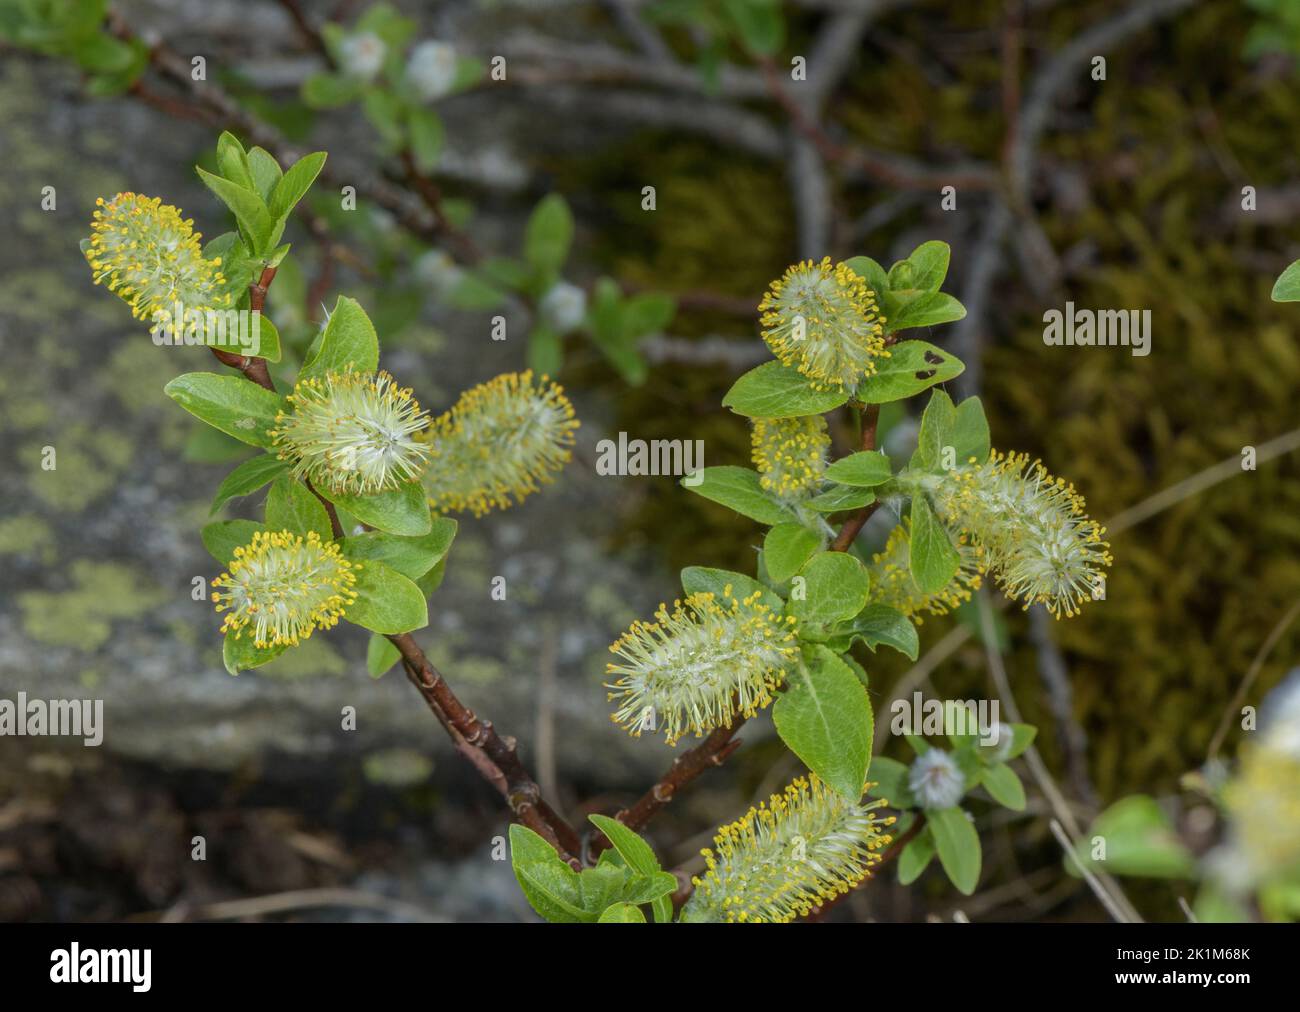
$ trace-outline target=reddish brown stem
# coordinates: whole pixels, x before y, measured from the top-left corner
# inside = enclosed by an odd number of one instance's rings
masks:
[[[833,551],[844,552],[848,550],[867,521],[880,505],[879,501],[874,501],[856,512],[845,522],[835,540],[829,548]],[[866,405],[862,415],[861,450],[870,451],[875,449],[876,435],[880,408],[879,404]]]

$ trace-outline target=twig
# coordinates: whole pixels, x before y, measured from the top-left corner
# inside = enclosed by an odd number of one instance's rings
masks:
[[[997,640],[987,593],[981,590],[976,597],[989,671],[1000,698],[1012,722],[1021,722],[1021,716],[1012,691]],[[1072,840],[1082,836],[1082,829],[1067,801],[1053,779],[1036,746],[1031,744],[1023,756],[1034,778],[1060,822],[1069,827]],[[1121,919],[1126,922],[1141,922],[1142,918],[1129,902],[1120,887],[1111,876],[1103,873],[1096,875],[1105,885],[1115,907],[1123,911],[1124,915]]]
[[[845,523],[829,549],[833,551],[844,552],[848,550],[867,521],[881,505],[878,499],[857,510]],[[861,450],[866,451],[874,450],[880,410],[880,404],[870,404],[863,410],[862,421]]]
[[[1207,757],[1207,762],[1215,759],[1229,730],[1234,716],[1240,712],[1242,704],[1275,646],[1300,613],[1300,600],[1293,604],[1272,629],[1252,661],[1251,665],[1228,706],[1224,712],[1209,746]]]

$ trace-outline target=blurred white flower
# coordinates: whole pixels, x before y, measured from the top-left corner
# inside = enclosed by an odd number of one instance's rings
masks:
[[[586,314],[586,294],[581,288],[568,282],[559,281],[542,298],[539,309],[544,321],[558,332],[565,333],[574,329],[582,323]]]
[[[406,68],[406,78],[418,96],[425,101],[434,101],[450,93],[457,76],[457,58],[455,48],[448,43],[427,40],[417,44],[411,51]]]
[[[378,36],[369,31],[348,36],[340,45],[340,62],[345,72],[351,76],[367,81],[372,80],[381,70],[386,53],[386,46]]]
[[[1014,732],[1011,726],[1003,722],[998,722],[988,730],[987,742],[983,737],[980,742],[980,748],[984,750],[984,757],[991,762],[1005,762],[1009,757],[1014,738]]]
[[[449,254],[442,250],[433,249],[426,252],[417,259],[414,266],[415,275],[420,282],[428,286],[435,298],[445,297],[463,280],[465,273],[463,268],[456,264]]]
[[[940,809],[952,807],[959,802],[964,792],[964,776],[948,752],[938,749],[932,749],[916,757],[911,766],[909,776],[909,788],[925,809]]]

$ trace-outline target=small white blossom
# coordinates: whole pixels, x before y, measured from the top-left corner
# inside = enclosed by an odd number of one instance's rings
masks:
[[[1014,732],[1011,726],[1003,722],[997,722],[980,741],[980,746],[984,751],[984,755],[987,760],[995,763],[1004,762],[1009,758],[1014,739]]]
[[[428,250],[415,261],[414,272],[417,278],[431,289],[431,294],[436,298],[446,297],[463,280],[465,273],[444,250]]]
[[[539,307],[543,320],[557,331],[563,333],[573,330],[581,324],[586,315],[586,294],[581,288],[568,282],[560,281],[553,286],[542,299]]]
[[[378,36],[369,31],[348,36],[340,45],[340,62],[345,72],[351,76],[366,81],[373,80],[381,70],[386,53],[386,46]]]
[[[925,809],[940,809],[952,807],[959,802],[964,792],[964,776],[949,753],[939,749],[931,749],[917,757],[910,768],[909,788]]]
[[[447,43],[431,40],[426,40],[416,45],[411,51],[406,68],[406,78],[417,95],[424,101],[434,101],[449,94],[455,82],[457,74],[457,56],[454,47]]]

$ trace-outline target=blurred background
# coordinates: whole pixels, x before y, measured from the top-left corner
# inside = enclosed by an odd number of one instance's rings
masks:
[[[1296,664],[1300,526],[1297,310],[1270,302],[1272,281],[1300,252],[1300,7],[1289,0],[976,0],[961,4],[899,0],[666,0],[355,2],[193,0],[49,4],[4,0],[0,25],[0,346],[0,696],[102,698],[107,730],[99,749],[56,738],[0,738],[0,920],[159,918],[535,919],[491,845],[508,827],[500,797],[459,757],[398,670],[371,678],[362,631],[343,626],[257,671],[226,675],[211,602],[191,600],[192,578],[217,575],[197,536],[218,482],[247,449],[203,430],[161,393],[178,372],[215,367],[200,349],[156,347],[122,303],[94,287],[79,248],[97,197],[131,189],[177,204],[207,238],[227,230],[225,211],[195,176],[224,128],[278,156],[329,150],[327,171],[286,235],[294,250],[271,290],[268,312],[299,353],[339,294],[357,297],[375,316],[385,364],[436,414],[468,386],[531,363],[557,369],[583,422],[573,460],[555,485],[510,511],[462,521],[422,644],[464,701],[520,741],[524,763],[573,820],[631,803],[673,758],[661,741],[630,739],[611,725],[601,683],[608,643],[678,591],[677,569],[690,563],[751,571],[762,530],[658,477],[599,477],[594,446],[604,437],[703,439],[707,464],[748,463],[749,426],[719,403],[738,373],[767,358],[753,311],[765,286],[801,257],[869,255],[888,264],[929,238],[952,244],[949,282],[969,316],[928,335],[968,363],[950,393],[983,397],[996,448],[1027,451],[1076,484],[1097,520],[1115,519],[1107,600],[1062,623],[1013,608],[998,613],[998,640],[1013,691],[1055,781],[1082,824],[1125,794],[1161,798],[1193,849],[1214,843],[1204,805],[1176,803],[1247,675],[1253,705]],[[1105,910],[1065,865],[1034,785],[1026,812],[982,814],[985,872],[975,897],[960,897],[935,868],[904,890],[890,870],[835,909],[835,919],[1103,919]],[[742,749],[675,801],[646,831],[668,866],[691,860],[714,830],[800,772],[763,717],[745,726]],[[890,651],[865,655],[878,721],[894,694],[990,697],[988,654],[968,614],[925,621],[918,664]],[[530,214],[553,193],[572,209],[576,235],[563,270],[571,312],[509,289]],[[1152,352],[1045,346],[1043,312],[1077,307],[1151,310]],[[1128,896],[1149,919],[1179,917],[1179,882],[1138,882]],[[905,453],[922,399],[884,412],[885,449]],[[34,8],[85,26],[76,43],[19,30]],[[586,325],[580,309],[608,297],[629,308],[621,330]],[[409,71],[408,53],[429,39],[449,45]],[[868,549],[888,534],[883,510],[862,535]],[[506,577],[507,600],[490,599],[492,577]],[[1245,446],[1260,451],[1255,471],[1239,466]],[[44,446],[57,447],[57,470],[41,469]],[[878,727],[885,754],[910,755]],[[357,709],[356,731],[339,727],[344,706]],[[490,339],[496,315],[506,317],[507,340]],[[189,858],[201,834],[208,860]]]

